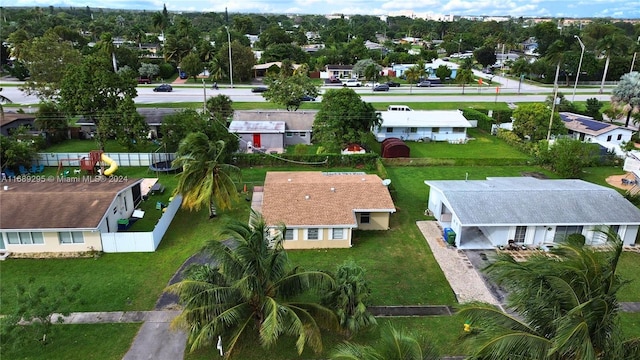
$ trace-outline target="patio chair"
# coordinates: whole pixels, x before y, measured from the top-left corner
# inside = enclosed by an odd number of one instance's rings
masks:
[[[38,167],[37,172],[39,173],[43,173],[45,168],[44,164],[40,164]]]
[[[515,240],[511,239],[507,241],[509,242],[508,243],[507,250],[520,250],[520,247],[516,245]]]
[[[32,174],[36,174],[38,172],[38,168],[37,165],[32,165],[31,168],[31,170],[30,170]]]
[[[7,178],[11,179],[16,177],[16,175],[14,171],[8,168],[7,167],[4,171],[4,174],[5,172]]]
[[[19,171],[20,175],[28,175],[29,173],[29,172],[23,165],[19,165]]]

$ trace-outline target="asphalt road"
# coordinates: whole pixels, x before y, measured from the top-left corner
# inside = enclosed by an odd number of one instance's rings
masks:
[[[388,92],[373,92],[370,87],[352,88],[367,102],[403,103],[420,102],[503,102],[511,103],[524,102],[543,102],[553,91],[552,87],[542,87],[525,83],[520,83],[511,79],[494,76],[492,80],[492,85],[488,85],[488,80],[484,81],[482,86],[475,84],[465,86],[464,93],[461,86],[421,88],[404,85],[398,88],[393,88]],[[153,92],[153,88],[159,84],[144,85],[138,86],[138,95],[134,102],[141,104],[159,104],[163,103],[200,102],[207,98],[221,94],[228,95],[233,102],[266,102],[260,93],[251,93],[251,86],[237,86],[232,89],[227,87],[214,90],[208,84],[206,88],[189,83],[182,85],[173,85],[173,92]],[[0,83],[2,90],[2,95],[8,98],[14,103],[24,105],[31,105],[40,103],[37,97],[27,95],[18,89],[19,82],[2,79]],[[605,89],[605,94],[597,94],[597,89],[592,88],[576,89],[575,101],[582,101],[595,97],[602,101],[609,101],[611,88]],[[573,96],[573,88],[560,85],[560,91],[570,100]],[[332,88],[339,88],[339,85],[326,85],[321,88],[321,94],[325,91]],[[487,78],[489,76],[478,71],[476,75]],[[322,101],[321,95],[316,101]]]

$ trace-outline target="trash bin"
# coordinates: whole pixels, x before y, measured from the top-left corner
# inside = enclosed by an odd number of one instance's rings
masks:
[[[443,231],[443,237],[446,242],[450,245],[455,245],[456,234],[452,228],[445,228]]]
[[[129,219],[119,219],[117,222],[119,231],[123,231],[127,229],[129,225]]]

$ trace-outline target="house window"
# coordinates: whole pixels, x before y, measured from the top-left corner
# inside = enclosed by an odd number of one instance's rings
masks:
[[[607,136],[607,140],[605,141],[610,142],[611,141],[612,137],[613,136],[609,135]]]
[[[558,226],[557,225],[556,230],[554,237],[554,242],[559,243],[560,243],[564,242],[569,235],[574,234],[581,234],[583,229],[583,226]]]
[[[387,133],[392,133],[393,131],[393,127],[387,127],[386,130]]]
[[[75,244],[84,243],[84,237],[82,232],[60,232],[59,235],[59,240],[61,244]]]
[[[299,135],[299,137],[306,137],[306,133],[304,132],[300,132]]]
[[[332,230],[332,238],[330,238],[336,240],[340,240],[344,239],[344,229],[340,228],[335,228],[333,229]]]
[[[29,244],[44,244],[43,235],[39,232],[6,232],[7,244],[18,244],[22,245]]]
[[[432,129],[432,133],[438,133],[440,129],[438,128],[440,127],[433,127]]]
[[[293,136],[293,132],[286,132],[286,137],[292,137]]]
[[[360,218],[360,223],[363,224],[369,224],[370,222],[370,213],[366,212],[368,213],[361,213]]]
[[[622,134],[618,134],[617,139],[618,140],[622,140]]]
[[[464,128],[460,127],[456,127],[458,128],[453,128],[453,133],[463,133],[465,132]]]
[[[116,214],[117,212],[117,207],[114,207],[113,210],[113,214]]]
[[[411,127],[410,129],[410,133],[417,133],[417,127]]]
[[[286,229],[284,236],[284,240],[296,240],[295,233],[294,229]]]
[[[315,228],[317,229],[307,229],[307,233],[306,240],[319,240],[319,229]]]
[[[514,237],[514,241],[517,243],[524,243],[526,232],[527,227],[525,226],[517,226],[516,229]]]

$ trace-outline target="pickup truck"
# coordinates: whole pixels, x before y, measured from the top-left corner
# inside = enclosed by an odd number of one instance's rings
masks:
[[[361,82],[356,79],[349,79],[347,80],[342,82],[342,85],[345,87],[360,87],[362,86]]]

